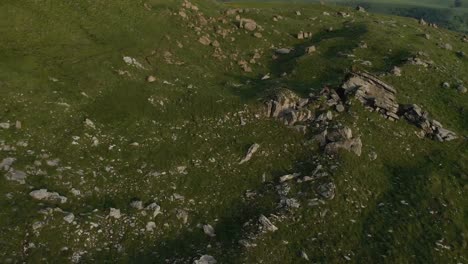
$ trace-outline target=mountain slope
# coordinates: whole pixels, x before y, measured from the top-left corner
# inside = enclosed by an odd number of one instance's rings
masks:
[[[254,3],[219,4],[212,1],[113,1],[49,1],[4,1],[0,6],[1,49],[0,54],[0,159],[1,167],[0,189],[4,197],[0,202],[0,262],[81,262],[190,263],[204,255],[211,255],[220,263],[307,263],[306,257],[313,262],[397,263],[404,262],[466,262],[466,210],[468,107],[468,95],[458,92],[457,87],[468,82],[467,43],[460,34],[419,24],[416,20],[353,11],[348,16],[346,8],[304,4],[298,5]],[[369,72],[396,88],[398,104],[419,104],[459,138],[446,143],[418,137],[421,130],[403,119],[390,122],[350,97],[344,113],[324,108],[320,93],[324,87],[339,88],[350,71]],[[329,129],[345,126],[362,139],[362,154],[358,156],[345,150],[329,156],[314,139],[323,125],[311,120],[304,121],[306,135],[266,115],[265,101],[280,88],[286,88],[303,98],[314,98],[312,111],[316,117],[331,112],[334,117],[326,123]],[[273,232],[259,231],[261,215],[265,216],[279,229]],[[252,31],[240,27],[236,16],[255,20],[257,27]],[[324,176],[312,181],[300,183],[296,180],[312,174],[319,165]],[[332,183],[336,188],[333,199],[324,198],[321,186]],[[249,161],[239,164],[254,143],[260,146]],[[409,64],[408,57],[434,62],[427,66]],[[280,183],[280,176],[301,173],[295,180]],[[296,39],[298,31],[313,33],[309,39]],[[402,76],[389,75],[395,65],[401,69]],[[316,46],[316,52],[304,55],[304,47]],[[289,54],[277,54],[279,48],[290,50]],[[450,82],[450,88],[442,88],[442,82]]]

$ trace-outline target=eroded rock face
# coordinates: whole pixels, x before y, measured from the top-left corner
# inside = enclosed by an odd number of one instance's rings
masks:
[[[444,128],[441,123],[437,121],[430,118],[428,112],[424,111],[416,104],[410,105],[402,105],[400,108],[400,114],[404,116],[406,120],[420,128],[421,128],[425,136],[441,142],[446,141],[450,141],[458,138],[458,136],[453,132]]]
[[[366,106],[369,106],[381,113],[389,119],[394,120],[399,119],[398,113],[399,106],[396,100],[396,90],[391,86],[378,79],[378,78],[370,74],[362,72],[351,72],[346,78],[341,87],[347,96],[354,94],[357,99]]]
[[[301,98],[291,91],[286,89],[281,89],[268,101],[266,102],[267,110],[266,115],[267,117],[276,118],[282,121],[286,125],[292,126],[296,123],[313,119],[313,115],[311,111],[305,108],[309,102],[309,99],[305,98]]]

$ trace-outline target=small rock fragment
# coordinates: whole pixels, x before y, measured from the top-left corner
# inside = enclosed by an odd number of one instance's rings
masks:
[[[266,216],[262,215],[259,218],[259,223],[261,224],[262,228],[268,231],[273,232],[278,230],[278,228],[274,225],[271,222]]]
[[[207,224],[205,225],[203,225],[203,230],[205,234],[211,237],[215,237],[216,236],[214,228],[211,225]]]
[[[249,149],[246,155],[239,163],[240,164],[242,164],[250,160],[251,159],[253,154],[257,151],[260,146],[260,145],[256,143],[252,145]]]
[[[121,218],[121,214],[120,209],[112,208],[110,208],[110,211],[109,216],[115,218],[115,219],[119,219]]]
[[[70,213],[68,214],[63,218],[65,222],[70,223],[72,223],[73,222],[75,217],[73,213]]]

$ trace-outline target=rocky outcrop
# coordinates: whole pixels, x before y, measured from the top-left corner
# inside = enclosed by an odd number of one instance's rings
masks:
[[[444,128],[441,123],[437,121],[430,118],[428,113],[425,111],[423,111],[418,105],[413,104],[409,105],[402,105],[400,108],[400,113],[407,120],[411,123],[422,129],[422,134],[425,136],[441,142],[446,141],[450,141],[458,138],[456,134],[453,132]]]
[[[268,117],[275,118],[281,121],[286,125],[292,126],[298,122],[301,122],[313,119],[313,115],[311,111],[305,107],[309,103],[309,99],[305,98],[301,98],[291,91],[286,89],[281,89],[266,102],[267,109],[266,116]]]
[[[379,112],[389,119],[394,120],[400,119],[396,112],[398,112],[399,106],[396,100],[396,90],[391,86],[380,80],[376,77],[368,73],[362,72],[351,72],[346,78],[341,87],[347,96],[354,95],[363,104],[370,107]]]

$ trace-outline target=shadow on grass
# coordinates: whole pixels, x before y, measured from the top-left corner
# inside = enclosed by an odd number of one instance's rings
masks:
[[[386,259],[390,262],[408,260],[417,255],[417,262],[426,263],[434,263],[432,254],[436,241],[445,236],[436,222],[443,221],[441,215],[444,209],[437,197],[432,196],[430,190],[430,181],[433,171],[438,169],[434,167],[439,164],[438,160],[444,160],[437,152],[422,158],[411,166],[391,165],[386,166],[391,178],[389,189],[375,202],[376,206],[363,221],[363,230],[360,247],[356,249],[358,263],[373,263],[380,262]],[[429,209],[439,213],[437,215],[431,216],[427,213]]]

